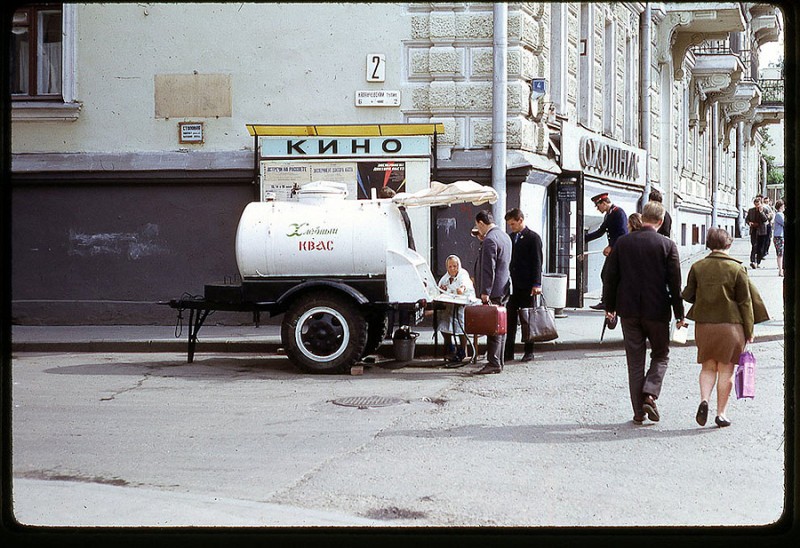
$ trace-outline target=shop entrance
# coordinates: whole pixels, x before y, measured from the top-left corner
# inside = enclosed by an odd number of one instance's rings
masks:
[[[581,172],[564,172],[549,188],[550,218],[554,220],[553,229],[550,236],[548,261],[553,271],[567,275],[567,287],[566,306],[572,308],[582,308],[585,289],[585,277],[584,260],[585,244],[583,236],[584,212],[583,189],[583,176]]]

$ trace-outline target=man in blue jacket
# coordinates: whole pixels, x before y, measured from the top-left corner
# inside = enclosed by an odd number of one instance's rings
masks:
[[[602,224],[594,231],[587,234],[585,240],[587,244],[592,241],[599,238],[605,234],[608,236],[608,244],[603,251],[604,256],[607,258],[619,238],[627,233],[627,215],[623,209],[611,203],[608,193],[601,193],[591,198],[598,210],[605,215]],[[602,298],[600,303],[589,307],[595,310],[606,310]],[[606,258],[601,271],[601,281],[605,281],[605,275],[607,262]]]
[[[511,291],[510,264],[512,252],[512,243],[510,237],[499,227],[494,223],[494,219],[490,210],[483,210],[476,215],[475,222],[476,227],[483,238],[475,273],[475,290],[483,304],[491,304],[503,306],[507,304]],[[504,351],[506,335],[489,335],[487,339],[487,364],[481,369],[473,373],[480,375],[498,373],[502,371],[504,360]]]

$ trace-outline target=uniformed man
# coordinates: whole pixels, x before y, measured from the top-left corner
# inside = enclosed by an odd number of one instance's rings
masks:
[[[627,216],[624,210],[612,203],[608,193],[601,193],[592,197],[591,199],[597,209],[604,214],[604,219],[598,229],[587,234],[585,240],[587,244],[592,241],[606,234],[608,238],[608,245],[603,249],[603,254],[606,258],[610,254],[618,238],[627,234]],[[600,303],[589,307],[595,310],[605,310],[602,298]],[[607,260],[605,260],[601,272],[601,281],[604,281]]]

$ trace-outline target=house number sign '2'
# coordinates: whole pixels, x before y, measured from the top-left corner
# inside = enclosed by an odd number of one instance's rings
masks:
[[[366,71],[366,82],[385,82],[385,54],[367,54]]]

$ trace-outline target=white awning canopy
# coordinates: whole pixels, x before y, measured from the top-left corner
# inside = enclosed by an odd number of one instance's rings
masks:
[[[494,189],[471,180],[464,180],[446,184],[431,180],[431,187],[414,193],[399,193],[391,199],[397,205],[408,207],[435,206],[443,206],[469,202],[476,206],[488,203],[495,203],[498,199],[498,194]]]

